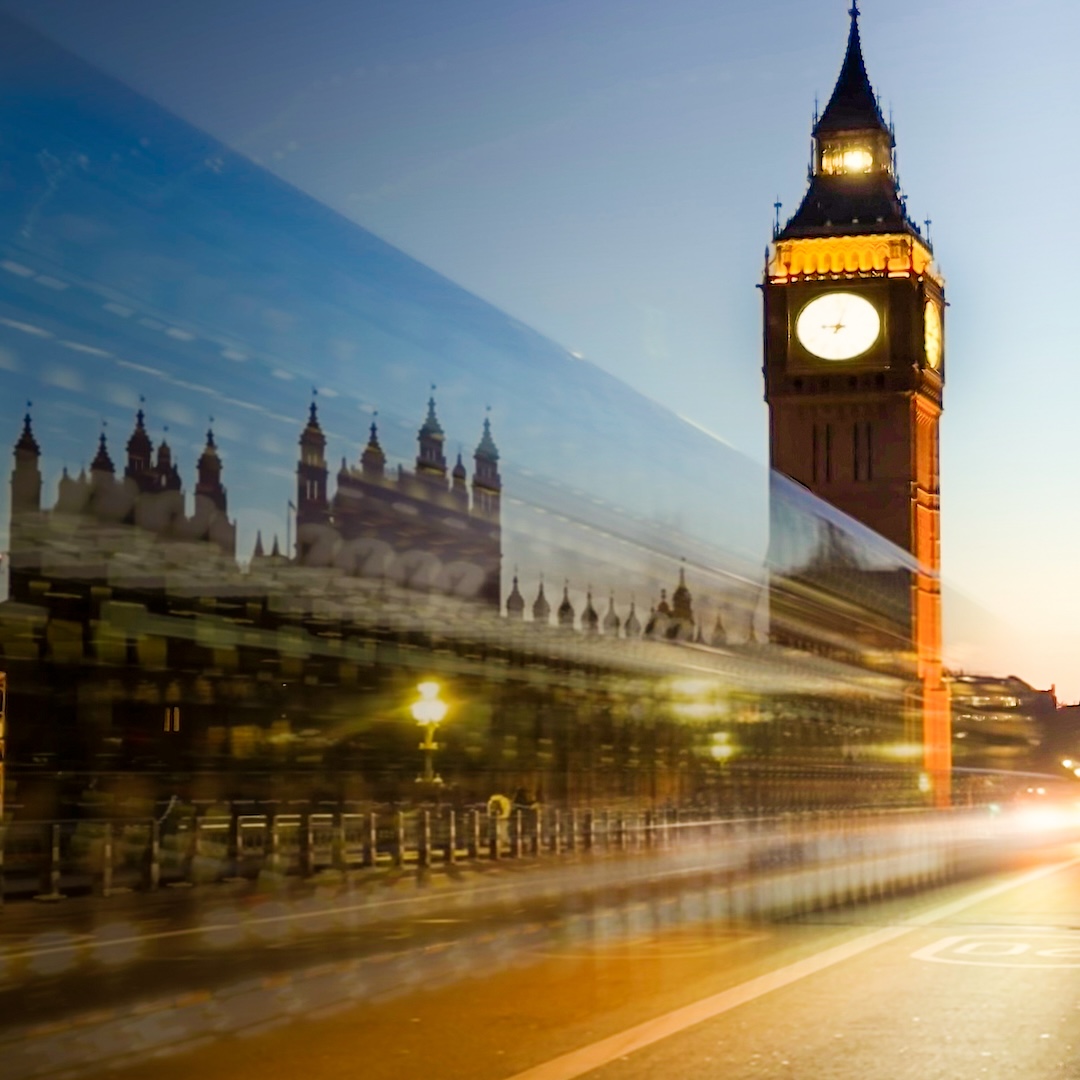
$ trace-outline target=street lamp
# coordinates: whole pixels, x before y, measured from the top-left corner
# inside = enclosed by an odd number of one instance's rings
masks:
[[[419,747],[423,753],[423,772],[417,779],[426,783],[441,783],[441,778],[434,771],[434,755],[438,747],[434,740],[435,731],[445,717],[448,707],[446,703],[439,698],[440,684],[434,681],[426,681],[416,686],[420,696],[410,707],[412,715],[417,724],[424,729],[424,738]]]

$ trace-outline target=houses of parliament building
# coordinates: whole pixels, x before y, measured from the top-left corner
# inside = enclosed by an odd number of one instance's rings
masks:
[[[296,539],[292,551],[267,550],[260,534],[249,561],[238,560],[221,454],[211,430],[197,462],[193,498],[188,499],[178,464],[164,439],[154,446],[141,408],[118,467],[102,434],[89,469],[72,476],[65,468],[51,507],[43,495],[40,448],[28,413],[13,449],[8,600],[0,606],[0,647],[9,682],[9,766],[15,779],[53,771],[117,773],[138,790],[178,781],[220,795],[273,790],[282,773],[308,772],[305,789],[328,785],[339,795],[395,797],[413,781],[415,750],[408,711],[417,680],[434,673],[452,684],[456,716],[448,729],[442,771],[480,798],[494,783],[509,786],[545,773],[534,785],[554,798],[612,785],[621,792],[666,791],[690,765],[689,738],[679,724],[632,703],[633,640],[709,644],[695,618],[685,574],[644,619],[617,612],[613,594],[601,615],[589,594],[579,616],[566,589],[550,603],[541,582],[529,606],[515,576],[502,597],[502,478],[490,421],[485,418],[469,474],[460,454],[450,466],[433,398],[418,432],[414,468],[390,467],[373,422],[356,466],[343,459],[331,487],[326,440],[314,401],[299,437],[295,502]],[[580,649],[589,636],[608,648]]]

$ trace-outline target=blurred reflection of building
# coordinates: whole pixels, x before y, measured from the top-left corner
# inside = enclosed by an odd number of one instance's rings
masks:
[[[210,559],[234,559],[237,527],[228,517],[227,494],[222,482],[222,465],[212,431],[207,432],[206,445],[198,461],[192,512],[187,513],[181,478],[167,443],[162,440],[155,459],[141,408],[126,448],[128,457],[122,475],[117,475],[103,431],[89,469],[72,478],[64,468],[53,507],[43,507],[39,449],[28,414],[15,449],[15,463],[11,478],[11,528],[9,597],[15,601],[32,600],[55,578],[73,579],[87,585],[118,570],[137,579],[152,568],[137,561],[151,545],[160,552],[169,545],[198,544],[208,548]]]
[[[1080,774],[1075,770],[1080,769],[1080,704],[1070,704],[1059,708],[1053,718],[1046,722],[1047,736],[1043,747],[1045,764],[1049,771],[1059,775],[1071,772],[1076,779],[1080,780]],[[1067,760],[1071,765],[1064,765]]]
[[[344,572],[393,581],[403,585],[478,599],[498,611],[500,604],[501,525],[500,520],[502,484],[498,469],[499,456],[487,418],[473,456],[474,468],[470,494],[466,471],[460,452],[451,471],[444,453],[444,436],[432,397],[418,436],[419,449],[413,473],[399,466],[395,473],[387,473],[386,456],[378,440],[377,424],[371,423],[369,438],[357,465],[351,467],[343,457],[332,497],[329,492],[325,437],[312,401],[307,425],[300,436],[300,458],[297,468],[297,564],[306,567],[332,567]]]
[[[1053,760],[1048,758],[1058,712],[1054,688],[1039,691],[1015,676],[1002,677],[952,673],[945,678],[950,692],[954,738],[954,760],[960,769],[1002,769],[1037,771],[1053,766]]]

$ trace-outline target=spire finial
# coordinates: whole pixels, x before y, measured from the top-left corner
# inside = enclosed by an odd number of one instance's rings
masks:
[[[860,13],[857,2],[857,0],[853,0],[852,6],[847,13],[852,17],[853,22],[857,20]]]

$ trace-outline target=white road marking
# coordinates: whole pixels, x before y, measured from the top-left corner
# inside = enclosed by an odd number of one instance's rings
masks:
[[[985,967],[1043,969],[1080,968],[1080,932],[1059,931],[1039,929],[1017,929],[1016,931],[986,932],[974,935],[956,935],[946,937],[911,954],[913,959],[939,963]]]
[[[679,944],[665,943],[653,935],[621,942],[609,942],[599,948],[589,950],[571,946],[561,949],[535,949],[532,954],[546,959],[574,961],[583,960],[593,960],[602,954],[605,961],[624,961],[637,962],[645,960],[682,959],[715,954],[719,951],[767,939],[768,934],[736,931],[719,937],[713,941]]]
[[[763,996],[911,933],[918,929],[968,909],[996,896],[1080,864],[1080,857],[1040,868],[917,915],[897,926],[884,928],[720,992],[591,1044],[513,1075],[507,1080],[571,1080]]]

